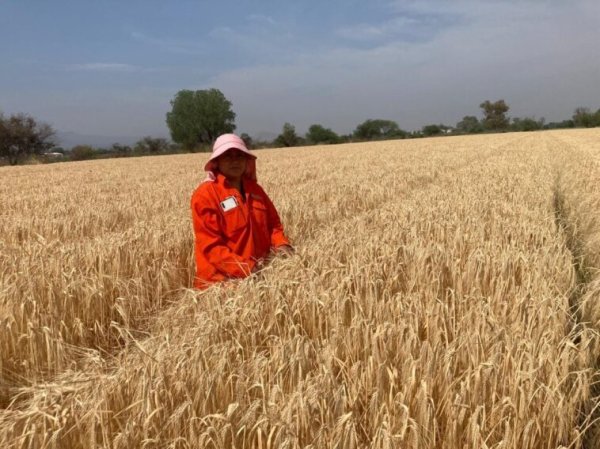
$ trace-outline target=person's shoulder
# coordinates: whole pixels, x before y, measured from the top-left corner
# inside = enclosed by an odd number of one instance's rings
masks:
[[[208,199],[212,197],[213,189],[214,191],[213,181],[204,181],[199,184],[193,192],[191,201],[194,203],[200,201],[204,202]]]
[[[265,194],[266,196],[266,193],[263,188],[259,185],[257,181],[248,179],[249,180],[246,180],[245,186],[249,193]]]

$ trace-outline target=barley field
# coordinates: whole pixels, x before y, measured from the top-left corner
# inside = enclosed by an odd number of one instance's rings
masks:
[[[189,203],[192,192],[203,176],[204,155],[194,154],[0,168],[0,448],[316,448],[600,448],[600,130],[572,130],[395,141],[258,151],[258,179],[275,203],[297,251],[292,257],[277,259],[253,277],[199,292],[192,289],[193,241]]]

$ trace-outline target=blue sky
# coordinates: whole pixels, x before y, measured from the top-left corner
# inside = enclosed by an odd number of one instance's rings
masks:
[[[549,121],[568,118],[576,106],[600,107],[600,2],[592,0],[557,1],[553,0],[359,1],[190,1],[126,0],[68,1],[0,0],[0,110],[6,113],[25,112],[52,124],[58,131],[107,136],[168,136],[164,118],[178,89],[219,88],[233,104],[238,131],[257,135],[279,132],[284,122],[291,122],[303,134],[311,123],[319,123],[345,134],[367,118],[395,119],[403,129],[417,129],[426,124],[440,122],[453,125],[465,115],[478,115],[482,100],[504,98],[511,107],[510,116],[545,116]]]

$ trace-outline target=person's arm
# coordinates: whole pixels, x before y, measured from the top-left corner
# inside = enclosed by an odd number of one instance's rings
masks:
[[[194,227],[196,235],[196,240],[200,250],[210,264],[227,277],[236,278],[242,278],[248,276],[254,269],[256,262],[250,259],[244,259],[230,250],[227,246],[220,230],[218,218],[218,212],[216,209],[206,205],[200,205],[197,201],[192,204]]]
[[[271,245],[275,250],[287,248],[292,251],[292,247],[289,240],[285,234],[279,215],[274,205],[266,193],[265,192],[264,196],[267,207],[269,226],[271,233]]]

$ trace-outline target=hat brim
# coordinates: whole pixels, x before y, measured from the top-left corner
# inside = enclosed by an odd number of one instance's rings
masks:
[[[213,155],[207,162],[204,167],[204,171],[215,174],[218,172],[218,168],[217,164],[216,159],[222,155],[226,152],[231,149],[237,149],[243,152],[249,156],[246,167],[245,176],[255,181],[256,181],[256,161],[257,157],[249,152],[239,148],[235,147],[231,147],[221,152],[217,155]]]

